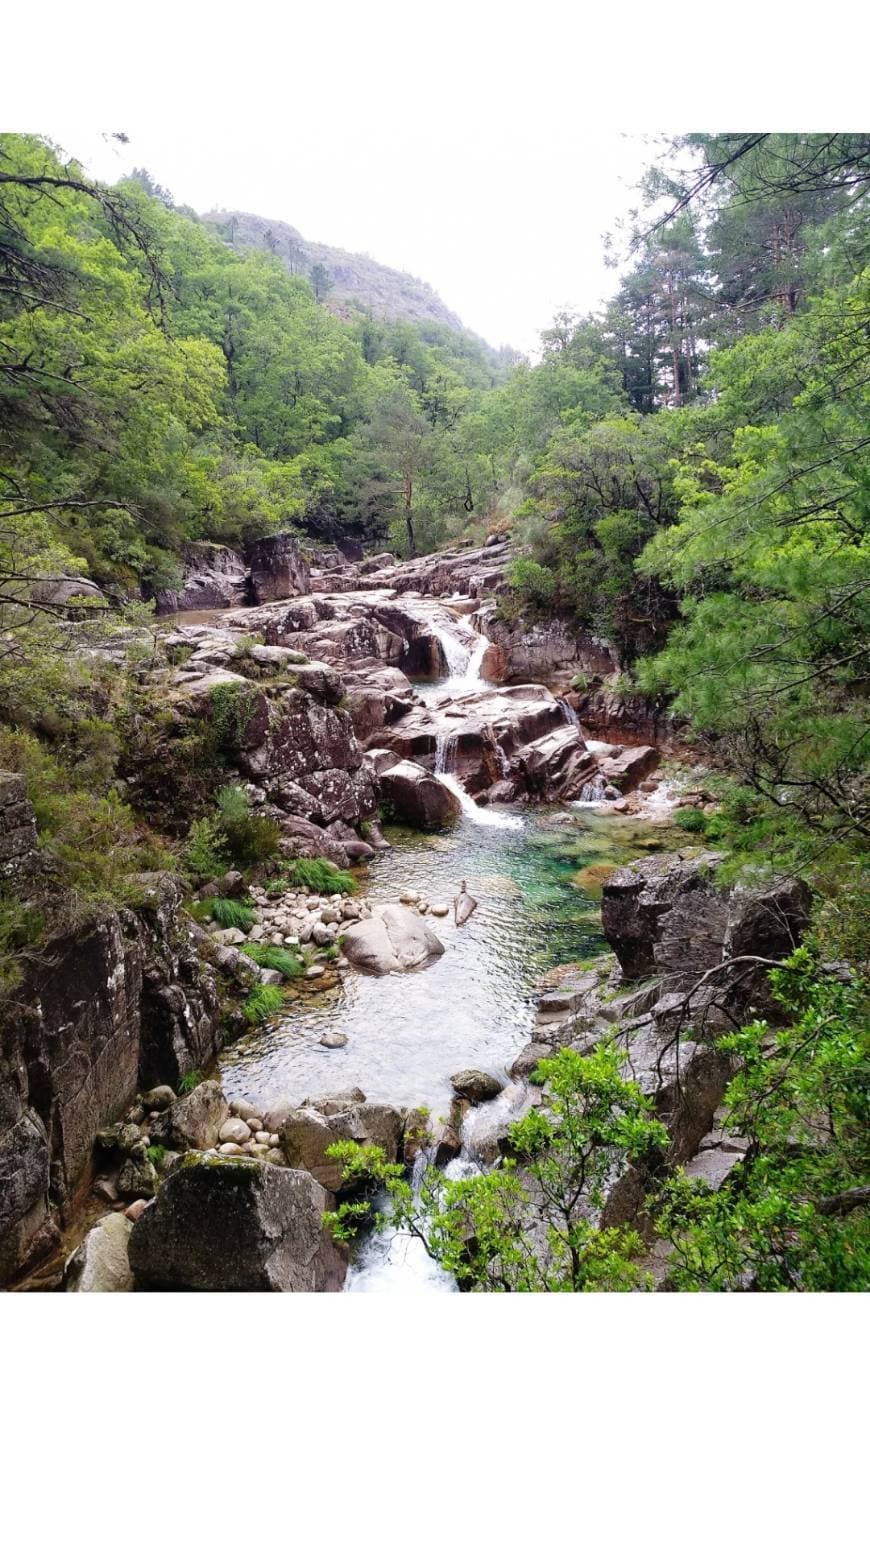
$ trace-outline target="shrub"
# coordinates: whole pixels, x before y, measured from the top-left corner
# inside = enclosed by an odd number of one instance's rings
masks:
[[[205,1077],[204,1073],[198,1069],[193,1069],[184,1074],[179,1081],[178,1086],[179,1093],[183,1095],[189,1093],[201,1083],[202,1083]]]
[[[703,812],[695,808],[681,808],[674,813],[674,821],[677,826],[686,832],[699,833],[705,832],[707,828],[707,819]]]
[[[165,1147],[159,1144],[149,1145],[147,1152],[147,1158],[156,1169],[160,1170],[165,1162],[166,1152]]]
[[[45,917],[38,909],[12,897],[0,898],[0,997],[17,986],[21,979],[21,968],[20,957],[25,951],[38,945],[45,934]]]
[[[243,952],[260,966],[272,970],[279,971],[288,980],[301,976],[305,969],[302,960],[288,949],[277,946],[252,943],[243,947]]]
[[[540,605],[550,602],[554,599],[557,587],[556,579],[553,573],[535,560],[527,558],[520,558],[513,561],[508,568],[507,575],[510,586],[519,593],[527,601]]]
[[[219,791],[217,796],[218,820],[222,841],[232,861],[242,866],[255,865],[273,857],[278,852],[280,840],[280,828],[270,819],[252,812],[247,794],[240,786],[230,785]]]
[[[240,682],[216,685],[210,692],[211,714],[211,724],[216,744],[224,753],[238,753],[259,701],[259,694],[255,688],[243,686]]]
[[[336,894],[354,894],[356,890],[356,883],[352,876],[345,872],[340,871],[328,861],[323,859],[301,859],[294,860],[290,868],[291,879],[297,885],[319,894],[329,895]]]
[[[227,898],[212,898],[208,904],[208,912],[211,919],[220,924],[224,928],[237,928],[243,930],[249,929],[253,925],[256,916],[254,908],[250,904]]]
[[[190,874],[199,879],[209,879],[218,877],[225,872],[227,864],[222,837],[218,830],[216,822],[211,817],[204,817],[192,823],[183,854],[184,867]]]
[[[276,986],[259,983],[250,990],[243,1007],[243,1014],[250,1024],[260,1024],[275,1014],[282,1008],[284,1000],[282,990]]]

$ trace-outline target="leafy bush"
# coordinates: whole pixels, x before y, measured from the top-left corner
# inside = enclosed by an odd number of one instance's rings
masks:
[[[783,1028],[759,1020],[721,1039],[720,1045],[733,1059],[737,1070],[725,1094],[726,1128],[751,1140],[735,1178],[717,1192],[680,1174],[665,1187],[658,1228],[674,1250],[669,1272],[678,1290],[739,1291],[749,1285],[761,1291],[845,1292],[866,1290],[870,1281],[870,1221],[867,1216],[868,1132],[867,1040],[870,1027],[870,998],[858,971],[826,968],[812,940],[769,974],[774,997],[789,1021]]]
[[[536,561],[528,558],[517,558],[508,567],[507,576],[510,586],[519,593],[524,600],[533,604],[542,605],[550,602],[554,599],[557,588],[556,578],[552,571]]]
[[[261,1023],[274,1015],[282,1008],[284,1001],[282,990],[276,986],[259,983],[250,990],[243,1007],[244,1017],[252,1024]]]
[[[258,965],[267,969],[278,971],[288,980],[301,976],[305,969],[302,960],[288,949],[277,946],[252,943],[244,946],[242,951]]]
[[[90,906],[122,902],[136,905],[144,894],[135,877],[142,872],[174,869],[176,861],[170,849],[139,823],[133,811],[112,786],[103,793],[87,785],[95,770],[89,757],[82,775],[86,785],[80,788],[78,772],[45,749],[31,733],[0,729],[0,766],[22,776],[36,816],[39,843],[53,870],[54,911],[63,903],[82,915]]]
[[[156,1169],[160,1171],[165,1161],[166,1153],[165,1146],[158,1144],[154,1144],[147,1147],[147,1158]]]
[[[236,928],[246,931],[253,925],[256,917],[255,910],[250,904],[227,898],[211,898],[208,903],[208,913],[212,920],[218,923],[224,928]]]
[[[255,865],[273,857],[279,851],[280,829],[270,818],[252,812],[247,794],[240,786],[230,785],[219,791],[217,798],[218,815],[217,820],[223,844],[233,862],[243,867]]]
[[[294,861],[290,867],[290,875],[293,883],[310,891],[321,895],[344,894],[351,895],[355,893],[357,888],[354,878],[346,872],[340,871],[327,860],[302,858]]]
[[[674,815],[674,824],[685,831],[695,833],[704,833],[707,828],[707,818],[703,812],[695,808],[679,808]]]
[[[183,860],[186,870],[197,879],[209,879],[216,878],[225,872],[227,864],[222,837],[213,818],[207,816],[194,821],[191,826],[187,842],[183,852]]]

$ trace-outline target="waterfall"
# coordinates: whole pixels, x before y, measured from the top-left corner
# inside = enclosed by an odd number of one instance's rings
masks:
[[[448,773],[449,763],[449,750],[452,738],[449,732],[441,732],[437,735],[436,742],[434,770],[436,776]]]
[[[447,666],[448,681],[463,680],[470,663],[471,651],[449,630],[433,625],[432,631],[439,640]]]
[[[602,774],[598,773],[589,780],[583,787],[578,801],[572,802],[574,804],[599,803],[604,797],[604,793],[607,786],[607,781]]]
[[[435,774],[444,785],[453,792],[460,804],[463,814],[477,825],[507,828],[521,828],[523,824],[521,818],[504,811],[499,811],[492,807],[479,806],[467,792],[457,778],[448,772],[439,770],[436,766]]]
[[[465,671],[464,680],[470,682],[480,680],[481,666],[489,642],[484,635],[478,635],[476,642],[470,653]]]
[[[564,697],[556,699],[560,708],[567,723],[579,728],[580,722],[576,712]]]
[[[447,666],[447,683],[457,685],[461,684],[468,685],[480,681],[480,675],[483,658],[489,643],[485,635],[472,633],[466,626],[462,631],[467,633],[471,642],[465,645],[451,630],[432,624],[432,631],[440,642]]]

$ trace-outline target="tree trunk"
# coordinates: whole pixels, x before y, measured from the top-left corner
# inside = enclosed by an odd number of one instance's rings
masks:
[[[404,479],[404,514],[407,534],[409,557],[416,557],[417,553],[412,511],[413,487],[411,476],[407,474]]]

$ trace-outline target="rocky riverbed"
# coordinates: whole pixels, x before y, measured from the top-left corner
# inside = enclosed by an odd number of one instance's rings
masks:
[[[150,877],[153,902],[137,917],[123,913],[65,942],[53,976],[36,974],[30,990],[36,1014],[11,1040],[5,1074],[10,1122],[0,1136],[0,1162],[8,1181],[0,1211],[0,1269],[7,1278],[56,1253],[37,1281],[89,1292],[132,1287],[309,1290],[451,1287],[406,1243],[379,1236],[352,1264],[324,1230],[321,1216],[344,1183],[327,1150],[338,1138],[377,1143],[407,1166],[497,1164],[509,1123],[540,1095],[527,1081],[540,1058],[560,1045],[587,1051],[603,1034],[623,1036],[629,1063],[670,1126],[674,1159],[724,1178],[735,1162],[711,1141],[727,1068],[714,1043],[723,1018],[750,999],[699,999],[676,1085],[663,1039],[693,973],[723,969],[739,942],[761,938],[767,954],[784,951],[802,928],[802,896],[723,901],[709,882],[716,855],[695,858],[669,820],[674,805],[703,799],[686,766],[660,764],[673,730],[648,704],[642,712],[612,690],[605,675],[584,690],[564,679],[582,655],[565,650],[562,624],[553,631],[548,684],[515,680],[523,647],[493,613],[508,554],[504,543],[397,565],[386,556],[310,567],[283,537],[277,549],[259,545],[241,579],[227,559],[210,553],[212,580],[186,586],[188,601],[228,595],[230,611],[191,615],[182,596],[149,667],[149,690],[163,702],[163,738],[152,755],[146,725],[127,780],[140,805],[163,801],[171,823],[175,750],[229,725],[239,785],[281,833],[279,866],[254,879],[231,873],[201,888],[196,919],[170,877]],[[3,836],[23,884],[35,838],[25,793],[7,778]],[[301,859],[356,876],[357,894],[278,878]],[[282,1007],[245,1030],[239,998],[255,987],[280,991]],[[92,1223],[95,1203],[108,1211],[68,1259],[70,1220]],[[244,899],[230,925],[211,915],[211,897]],[[608,1205],[614,1218],[641,1204],[626,1182]],[[604,673],[611,658],[602,640],[582,646],[591,667]],[[463,882],[478,905],[464,922],[451,904]],[[527,658],[548,653],[539,627]]]

